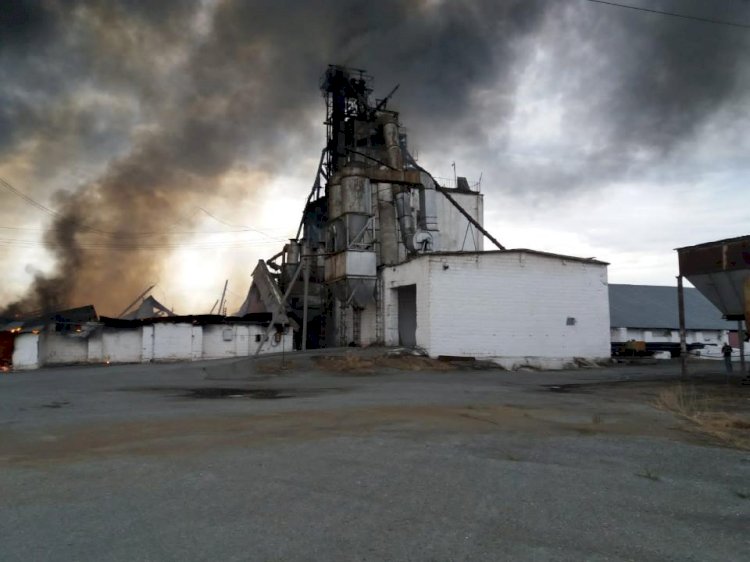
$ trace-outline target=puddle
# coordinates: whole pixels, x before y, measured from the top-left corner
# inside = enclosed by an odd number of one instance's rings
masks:
[[[66,401],[54,401],[49,403],[41,405],[41,407],[45,408],[49,408],[56,409],[70,404],[70,402]]]
[[[586,391],[581,384],[565,384],[563,385],[542,385],[542,389],[547,391],[559,393],[568,393],[572,392],[581,393],[590,393],[590,390],[586,389]]]
[[[258,389],[245,389],[218,387],[201,387],[188,389],[182,396],[191,398],[202,399],[226,399],[249,398],[261,400],[271,400],[295,397],[295,394],[287,390],[273,389],[264,388]]]
[[[195,399],[240,399],[273,400],[302,397],[310,397],[332,392],[344,392],[345,388],[307,388],[303,389],[295,388],[256,388],[218,387],[138,387],[134,388],[124,388],[119,390],[129,392],[141,392],[164,393],[172,397]]]

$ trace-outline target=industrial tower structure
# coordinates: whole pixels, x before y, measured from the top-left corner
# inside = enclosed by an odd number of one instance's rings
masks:
[[[326,141],[296,236],[277,255],[256,265],[251,289],[240,313],[272,312],[272,325],[293,327],[297,349],[379,344],[418,347],[431,356],[486,357],[509,368],[524,366],[551,368],[570,365],[579,359],[595,360],[609,356],[609,329],[607,264],[598,260],[523,249],[507,250],[483,228],[483,195],[460,176],[451,187],[444,187],[411,156],[398,113],[389,107],[389,95],[372,103],[372,79],[363,71],[330,65],[320,83],[326,107]],[[497,247],[484,252],[484,237]]]

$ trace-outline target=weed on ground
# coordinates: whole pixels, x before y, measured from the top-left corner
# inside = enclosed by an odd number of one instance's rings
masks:
[[[427,357],[410,355],[396,356],[386,356],[364,357],[353,354],[349,354],[341,356],[322,356],[314,358],[315,363],[324,370],[345,374],[372,374],[387,369],[392,369],[404,371],[446,371],[455,370],[454,366],[449,363]]]
[[[684,385],[680,384],[662,391],[658,396],[654,404],[658,408],[671,413],[689,422],[693,429],[710,436],[726,445],[750,451],[750,393],[732,385]]]

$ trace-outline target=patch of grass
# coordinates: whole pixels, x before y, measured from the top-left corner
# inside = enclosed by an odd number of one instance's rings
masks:
[[[283,371],[295,369],[297,366],[294,362],[287,360],[283,363],[279,360],[276,360],[258,364],[255,368],[256,372],[262,374],[277,374]]]
[[[507,460],[515,462],[519,462],[522,461],[522,458],[514,454],[510,453],[509,452],[506,456]]]
[[[314,358],[315,363],[320,367],[326,370],[335,372],[351,374],[369,374],[374,372],[375,361],[356,355],[347,355],[340,356],[323,356]]]
[[[750,499],[750,491],[742,490],[735,490],[734,493],[739,498],[747,500]]]
[[[347,374],[372,374],[378,369],[395,369],[405,371],[450,371],[456,368],[449,363],[422,356],[408,355],[371,357],[367,358],[353,354],[349,354],[341,356],[321,356],[314,359],[318,366],[326,370]]]
[[[707,392],[700,393],[695,387],[686,387],[681,384],[661,392],[654,403],[657,408],[671,413],[690,422],[695,429],[716,439],[725,444],[736,448],[750,450],[750,417],[731,411],[726,411],[732,407],[732,396],[728,397],[719,394],[715,391],[711,394]]]
[[[660,481],[660,478],[658,474],[654,472],[647,468],[641,472],[635,473],[635,475],[640,477],[654,481]]]

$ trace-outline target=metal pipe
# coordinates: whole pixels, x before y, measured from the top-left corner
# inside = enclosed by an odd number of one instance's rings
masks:
[[[403,170],[403,153],[399,141],[399,130],[398,125],[394,120],[390,120],[383,124],[383,131],[390,167],[397,170]]]
[[[310,267],[309,263],[310,259],[307,255],[300,258],[304,262],[303,275],[303,307],[302,330],[302,342],[301,347],[302,351],[306,351],[307,347],[308,315],[308,299],[309,287]]]
[[[410,201],[406,200],[410,193],[402,191],[398,191],[394,194],[394,198],[402,240],[408,251],[414,252],[414,235],[416,231],[414,219],[412,215]]]
[[[398,245],[396,231],[396,219],[393,199],[392,184],[384,183],[376,184],[377,188],[378,220],[378,237],[380,245],[380,250],[379,255],[381,260],[381,264],[392,265],[398,262]]]
[[[303,228],[305,217],[305,212],[309,203],[311,202],[314,195],[320,191],[320,175],[322,172],[327,148],[322,149],[319,164],[313,185],[309,194],[305,205],[302,214],[295,239],[299,239]]]

